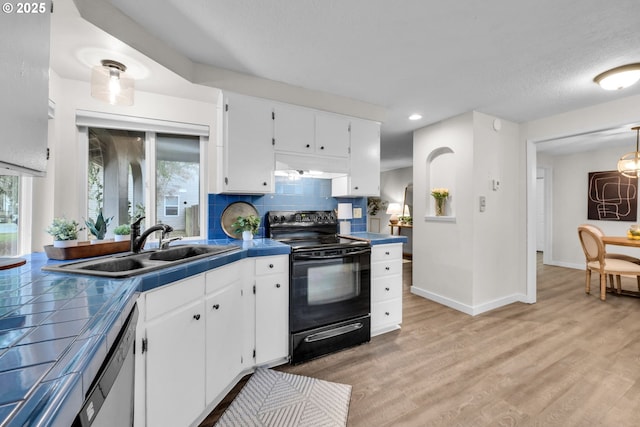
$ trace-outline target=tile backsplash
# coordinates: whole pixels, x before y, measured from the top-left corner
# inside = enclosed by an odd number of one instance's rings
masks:
[[[331,179],[303,178],[292,180],[287,177],[276,176],[275,181],[275,193],[263,195],[243,195],[209,194],[208,199],[209,214],[208,223],[208,239],[216,239],[228,237],[222,229],[220,221],[224,209],[231,203],[238,201],[243,201],[253,204],[258,211],[262,219],[258,237],[265,237],[264,225],[266,212],[273,210],[332,210],[337,209],[338,203],[352,203],[353,208],[362,208],[362,218],[351,219],[351,232],[366,231],[367,197],[339,198],[331,197]]]

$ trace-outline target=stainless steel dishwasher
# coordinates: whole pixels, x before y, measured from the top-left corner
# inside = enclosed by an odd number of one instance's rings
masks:
[[[135,304],[117,337],[104,362],[90,387],[81,410],[73,423],[72,427],[84,427],[88,426],[97,427],[133,427],[134,401],[134,376],[135,370],[134,355],[135,332],[138,315],[137,303]]]

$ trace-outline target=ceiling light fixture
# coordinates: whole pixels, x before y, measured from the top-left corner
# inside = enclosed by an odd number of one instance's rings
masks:
[[[409,116],[409,120],[413,120],[412,121],[418,120],[422,118],[422,115],[415,113]]]
[[[624,65],[604,72],[594,78],[594,82],[600,85],[604,90],[619,90],[630,86],[636,83],[640,78],[640,63]]]
[[[625,176],[631,178],[640,178],[640,152],[639,148],[640,138],[640,127],[633,127],[632,130],[635,130],[637,134],[636,143],[636,151],[628,153],[621,157],[617,164],[617,168],[620,173]]]
[[[134,97],[134,79],[125,73],[127,68],[125,65],[116,61],[106,59],[101,61],[101,65],[93,68],[91,80],[91,95],[95,98],[99,99],[112,105],[119,105],[128,106],[133,105]]]

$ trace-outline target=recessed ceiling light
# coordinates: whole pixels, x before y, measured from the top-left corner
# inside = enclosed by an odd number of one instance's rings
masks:
[[[422,118],[422,115],[415,113],[409,116],[409,120],[413,120],[412,121],[418,120]]]
[[[622,66],[603,72],[594,78],[594,82],[600,85],[604,90],[619,90],[630,86],[636,83],[640,78],[640,63],[635,63]]]

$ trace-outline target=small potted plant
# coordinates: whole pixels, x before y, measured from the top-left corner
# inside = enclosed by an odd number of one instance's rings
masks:
[[[114,230],[114,237],[115,241],[121,241],[130,240],[130,237],[131,229],[129,224],[119,224]]]
[[[109,224],[113,218],[113,217],[106,219],[104,217],[101,208],[95,221],[92,219],[86,220],[85,223],[90,233],[99,241],[104,240],[107,230]],[[92,243],[96,243],[93,240]]]
[[[74,220],[69,220],[65,218],[54,218],[53,222],[46,230],[47,233],[53,236],[54,240],[53,247],[65,247],[76,246],[78,237],[77,234],[84,228],[79,228],[79,223]]]
[[[261,222],[260,218],[254,215],[250,215],[246,216],[238,216],[236,220],[232,225],[235,229],[235,233],[242,233],[243,240],[249,240],[253,239],[253,236],[258,233],[259,227]]]

